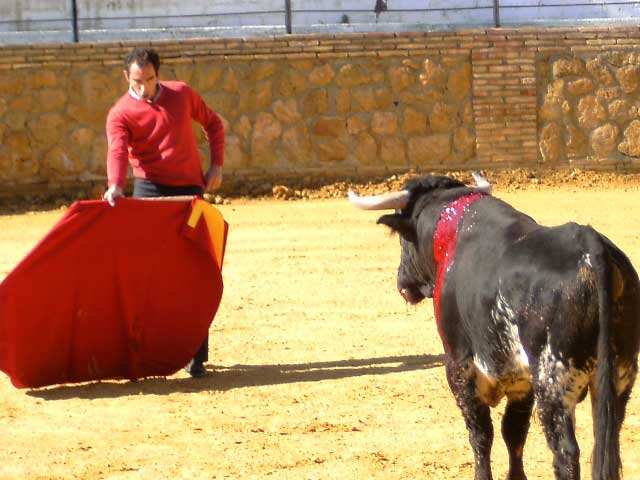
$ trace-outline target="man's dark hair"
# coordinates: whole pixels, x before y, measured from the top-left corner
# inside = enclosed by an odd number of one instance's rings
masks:
[[[157,75],[160,65],[160,60],[159,56],[155,50],[148,48],[141,48],[135,47],[126,57],[124,63],[125,70],[129,73],[130,71],[130,67],[134,62],[141,67],[141,68],[148,64],[152,64]]]

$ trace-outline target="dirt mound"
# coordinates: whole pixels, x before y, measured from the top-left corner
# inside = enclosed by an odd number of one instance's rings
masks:
[[[290,181],[286,183],[271,183],[267,182],[256,187],[245,186],[235,194],[215,196],[212,201],[219,203],[235,196],[255,198],[266,197],[289,200],[343,197],[350,188],[362,194],[375,194],[387,191],[402,189],[408,179],[424,173],[410,172],[365,180],[349,179],[334,181],[330,179],[314,178],[312,182],[302,179]],[[530,189],[583,188],[640,188],[640,174],[634,173],[601,172],[573,169],[546,171],[539,171],[524,169],[514,169],[501,171],[482,171],[488,180],[497,190],[508,191]],[[423,172],[449,176],[470,185],[474,184],[470,171],[451,171],[439,173]]]
[[[274,178],[251,182],[245,179],[225,178],[221,192],[204,196],[212,204],[227,204],[236,199],[266,199],[293,200],[337,198],[346,197],[347,190],[352,189],[363,195],[368,195],[402,189],[407,180],[417,175],[432,174],[449,176],[470,185],[474,185],[470,169],[465,171],[425,172],[410,171],[406,173],[375,177],[338,179],[323,175],[309,175],[284,179]],[[520,190],[570,188],[580,189],[609,188],[640,189],[640,173],[601,172],[576,169],[549,170],[512,169],[499,171],[481,171],[497,191],[508,192]],[[104,190],[103,185],[93,185],[87,189],[79,188],[66,191],[46,192],[7,196],[0,198],[0,214],[11,214],[29,211],[41,211],[66,208],[76,200],[100,199]]]

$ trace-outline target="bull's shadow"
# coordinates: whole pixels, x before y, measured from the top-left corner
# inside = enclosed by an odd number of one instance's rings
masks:
[[[62,385],[43,389],[31,390],[26,394],[48,400],[61,400],[73,398],[112,398],[131,395],[148,394],[160,395],[179,392],[186,393],[195,393],[205,391],[225,391],[238,388],[306,382],[316,382],[324,380],[335,380],[366,375],[381,375],[433,368],[443,366],[444,355],[426,355],[395,356],[363,359],[355,359],[297,364],[208,366],[209,375],[201,379],[164,377],[149,378],[136,381],[105,381],[71,385]]]

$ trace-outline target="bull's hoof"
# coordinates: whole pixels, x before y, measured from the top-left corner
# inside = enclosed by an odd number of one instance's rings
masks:
[[[207,371],[202,362],[192,360],[184,369],[191,377],[196,378],[201,378],[207,375]]]

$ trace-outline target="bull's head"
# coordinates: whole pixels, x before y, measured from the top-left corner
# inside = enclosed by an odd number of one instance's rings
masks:
[[[407,303],[414,304],[418,303],[426,297],[432,298],[435,284],[436,267],[432,252],[434,232],[443,207],[456,195],[451,189],[466,189],[464,184],[451,178],[438,176],[428,176],[409,180],[402,191],[373,196],[361,197],[350,191],[349,200],[358,208],[372,210],[394,209],[395,213],[381,216],[376,223],[386,225],[399,234],[401,247],[401,258],[397,278],[397,286],[400,293]],[[473,178],[477,185],[476,190],[491,193],[491,186],[480,174],[473,172]]]

